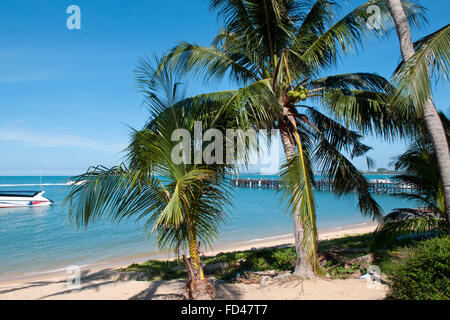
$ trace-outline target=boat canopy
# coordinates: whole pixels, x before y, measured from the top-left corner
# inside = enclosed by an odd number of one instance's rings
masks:
[[[34,197],[39,194],[43,192],[41,191],[0,191],[0,197],[30,197],[30,198]]]

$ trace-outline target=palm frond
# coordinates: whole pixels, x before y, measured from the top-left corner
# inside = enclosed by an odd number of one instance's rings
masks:
[[[181,42],[177,46],[170,50],[163,62],[162,66],[169,66],[178,72],[183,73],[191,72],[204,76],[206,80],[219,80],[228,75],[230,70],[232,70],[232,76],[237,83],[246,83],[250,81],[257,81],[261,79],[251,70],[254,69],[249,61],[242,54],[237,58],[237,54],[233,57],[215,47],[203,47],[198,45],[185,42]]]
[[[225,179],[216,177],[212,171],[209,175],[207,170],[200,170],[202,171],[192,172],[193,176],[187,177],[179,186],[178,200],[183,203],[182,207],[188,206],[189,211],[183,211],[184,220],[176,227],[169,221],[165,221],[161,220],[161,214],[150,216],[146,223],[146,227],[149,233],[156,232],[157,236],[157,243],[160,248],[173,248],[178,252],[182,249],[186,250],[189,245],[190,233],[192,229],[194,236],[206,246],[211,247],[213,243],[217,238],[220,228],[227,219],[227,213],[225,207],[230,205],[229,191],[229,184]]]
[[[227,29],[236,34],[241,35],[246,35],[246,39],[254,46],[259,44],[259,48],[263,50],[272,71],[275,67],[275,62],[285,47],[286,42],[290,40],[290,31],[301,18],[300,6],[296,1],[274,0],[248,0],[244,1],[228,0],[212,0],[209,8],[219,13],[219,17],[223,18]]]
[[[308,83],[308,86],[313,89],[323,88],[323,90],[336,89],[342,89],[347,90],[352,89],[356,89],[368,91],[375,91],[387,93],[391,92],[395,89],[390,83],[390,82],[383,77],[376,74],[370,73],[350,73],[344,74],[335,75],[313,80]]]
[[[109,169],[102,167],[93,167],[84,174],[75,178],[75,180],[82,183],[71,188],[65,200],[65,205],[68,210],[68,221],[75,223],[76,227],[86,226],[90,223],[106,218],[116,221],[120,221],[133,215],[143,216],[161,208],[165,205],[167,200],[164,193],[162,192],[161,185],[159,180],[140,171],[129,170],[124,164],[120,166]]]
[[[335,119],[345,124],[345,126],[359,131],[363,134],[368,134],[375,135],[389,139],[393,139],[397,137],[403,137],[413,133],[417,126],[417,117],[414,115],[406,116],[398,112],[391,104],[391,96],[388,92],[351,89],[329,89],[323,96],[322,102]]]
[[[409,234],[424,235],[431,231],[446,231],[448,227],[446,219],[444,193],[442,181],[439,171],[436,155],[430,137],[423,129],[420,134],[413,139],[408,148],[404,153],[394,158],[393,164],[396,170],[402,173],[393,177],[394,180],[407,185],[418,190],[418,193],[402,193],[397,196],[416,201],[425,208],[419,209],[411,209],[407,208],[397,209],[382,218],[381,222],[376,231],[375,238],[378,243],[385,241],[390,241],[401,235]],[[450,127],[448,119],[441,113],[441,118],[450,138],[450,133],[447,129]],[[421,126],[424,127],[423,121]]]
[[[360,50],[369,38],[379,38],[388,34],[393,29],[393,23],[385,1],[383,0],[372,0],[358,7],[328,28],[315,39],[312,37],[313,41],[302,53],[302,59],[306,61],[318,71],[322,68],[326,68],[335,64],[341,53],[347,54],[347,53]],[[419,5],[414,1],[404,0],[402,3],[409,22],[413,25],[422,25],[426,20],[424,13],[424,8]],[[380,11],[378,29],[371,27],[368,22],[371,14],[368,8],[375,5]],[[333,14],[332,7],[337,5],[334,1],[323,2],[322,6],[318,12],[323,13]]]
[[[343,151],[350,155],[351,158],[363,156],[372,148],[366,145],[361,141],[363,137],[362,135],[355,131],[350,130],[339,123],[328,117],[324,114],[313,108],[308,107],[308,115],[310,120],[314,124],[318,131],[316,135],[327,140],[334,148],[340,152]]]
[[[446,228],[445,220],[435,216],[416,209],[400,208],[402,209],[396,209],[382,219],[374,233],[374,237],[377,244],[386,244],[398,238],[399,236],[412,234],[416,236],[425,236],[429,234],[429,232],[441,230]]]
[[[358,206],[362,214],[373,218],[374,220],[382,216],[382,210],[381,208],[369,192],[369,183],[366,177],[333,145],[323,136],[320,136],[318,144],[314,154],[314,158],[319,168],[326,173],[327,179],[333,183],[333,192],[340,196],[356,193],[358,200]]]
[[[450,54],[448,49],[450,46],[450,25],[448,25],[416,42],[415,44],[416,53],[406,62],[402,62],[392,80],[398,88],[397,95],[395,101],[404,97],[410,97],[418,113],[422,112],[424,104],[432,97],[433,77],[436,81],[443,80],[448,81],[450,70]]]
[[[186,98],[186,87],[182,82],[180,77],[174,74],[167,65],[161,68],[161,59],[155,56],[151,57],[142,57],[139,59],[137,69],[135,70],[137,86],[139,90],[144,96],[144,101],[150,113],[150,121],[157,117],[160,114],[169,107]]]
[[[280,115],[281,107],[271,88],[269,79],[255,82],[247,86],[237,90],[233,90],[203,94],[187,99],[178,105],[212,106],[213,104],[218,109],[213,110],[202,109],[202,114],[209,117],[213,114],[210,124],[215,127],[222,117],[233,117],[234,119],[229,119],[234,122],[229,124],[227,128],[238,128],[245,129],[254,128],[258,129],[271,128]],[[200,116],[200,112],[196,112]]]

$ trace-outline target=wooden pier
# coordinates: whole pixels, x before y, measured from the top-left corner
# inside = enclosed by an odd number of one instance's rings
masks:
[[[418,194],[420,190],[416,187],[405,183],[378,179],[380,180],[370,180],[369,185],[369,191],[373,193],[380,194],[398,194],[403,193],[414,194]],[[280,181],[276,179],[268,179],[240,178],[231,178],[231,184],[236,187],[249,188],[279,189],[281,185]],[[315,180],[315,185],[314,190],[319,191],[333,191],[334,185],[331,181],[325,179]]]

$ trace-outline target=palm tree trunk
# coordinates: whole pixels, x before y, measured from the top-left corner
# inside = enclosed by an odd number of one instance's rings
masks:
[[[216,293],[214,285],[210,283],[208,279],[205,279],[203,270],[199,256],[200,248],[200,244],[196,242],[196,236],[189,222],[189,250],[190,258],[183,257],[187,272],[187,281],[185,295],[188,300],[214,300]]]
[[[448,232],[450,235],[450,162],[448,142],[447,141],[445,131],[434,103],[431,98],[430,98],[424,107],[424,121],[428,131],[432,139],[437,156],[441,178],[443,183],[445,203],[445,210],[448,227]],[[408,60],[414,55],[415,51],[412,40],[411,33],[407,18],[401,3],[401,0],[387,0],[388,7],[395,23],[400,44],[401,53],[404,61]]]
[[[202,276],[198,267],[196,267],[197,263],[193,258],[194,257],[187,258],[184,255],[183,258],[186,268],[187,272],[187,282],[186,286],[185,295],[186,299],[191,300],[214,300],[215,298],[216,292],[213,284],[203,277]]]
[[[306,251],[302,244],[302,242],[304,231],[304,227],[299,219],[299,207],[297,207],[295,212],[294,223],[295,249],[296,247],[296,263],[294,273],[294,275],[298,276],[302,278],[310,278],[315,275],[312,267],[311,263],[307,260]]]
[[[299,218],[300,216],[300,207],[296,206],[294,213],[294,232],[296,255],[296,261],[294,275],[304,278],[309,278],[315,276],[310,262],[306,258],[306,251],[302,243],[303,236],[304,232],[304,227]],[[291,127],[291,123],[287,120],[283,120],[280,124],[280,133],[283,146],[285,153],[287,159],[291,158],[295,152],[294,137],[292,133],[289,129]]]

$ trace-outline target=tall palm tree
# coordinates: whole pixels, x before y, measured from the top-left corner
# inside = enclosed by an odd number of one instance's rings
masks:
[[[165,65],[169,64],[181,72],[195,71],[203,74],[208,81],[230,76],[242,88],[208,94],[201,97],[224,102],[216,117],[235,112],[239,125],[261,129],[279,129],[286,159],[282,169],[283,196],[293,215],[297,257],[295,275],[310,276],[319,271],[317,260],[317,233],[313,192],[314,179],[312,165],[325,172],[335,186],[334,191],[340,196],[356,191],[361,212],[375,218],[381,216],[381,210],[368,191],[368,181],[352,164],[347,157],[363,156],[371,148],[361,143],[361,134],[373,133],[390,137],[401,135],[409,127],[391,110],[389,102],[393,89],[385,79],[375,74],[363,73],[323,76],[339,59],[341,55],[360,49],[367,38],[384,36],[392,26],[388,10],[384,1],[369,1],[338,20],[336,15],[339,5],[332,0],[211,0],[210,6],[224,22],[226,28],[219,32],[211,47],[205,47],[184,42],[180,43],[167,54]],[[404,1],[410,23],[422,22],[421,8],[412,1]],[[368,23],[370,5],[378,5],[380,9],[380,30],[372,30]],[[322,113],[316,109],[317,104],[323,106]]]
[[[382,218],[380,223],[375,233],[375,237],[378,243],[383,244],[387,243],[399,236],[412,233],[422,235],[428,232],[433,231],[447,232],[448,224],[447,217],[445,213],[445,204],[443,184],[440,174],[438,165],[437,156],[429,134],[423,125],[422,132],[413,139],[408,149],[402,154],[395,158],[394,163],[395,169],[402,173],[394,177],[395,180],[407,184],[420,192],[418,194],[412,193],[404,193],[397,196],[399,196],[417,201],[422,207],[418,209],[410,208],[398,208]],[[446,131],[447,139],[450,139],[450,122],[443,114],[439,114]]]
[[[138,78],[146,95],[146,100],[151,112],[151,119],[142,131],[133,131],[130,145],[127,151],[128,163],[112,168],[96,167],[75,178],[81,183],[71,189],[66,199],[69,220],[80,226],[86,226],[90,223],[105,217],[117,222],[130,218],[144,220],[146,229],[149,234],[155,234],[158,247],[174,249],[177,254],[188,251],[189,257],[183,256],[188,274],[187,295],[188,299],[212,299],[215,295],[214,287],[204,276],[200,259],[200,241],[205,246],[211,246],[218,233],[219,228],[226,218],[224,207],[228,202],[229,192],[224,174],[226,167],[219,165],[199,165],[184,161],[177,161],[172,154],[177,145],[172,139],[172,134],[177,129],[192,133],[193,117],[187,116],[185,105],[171,108],[169,113],[165,110],[175,105],[184,98],[182,85],[172,78],[168,72],[161,72],[158,77],[145,81],[145,74],[140,74]],[[186,149],[178,149],[184,159],[188,156],[192,156],[192,150]]]
[[[450,231],[450,159],[448,142],[446,138],[445,131],[437,110],[432,99],[431,90],[431,78],[434,70],[438,72],[437,77],[442,77],[442,79],[448,79],[449,74],[450,58],[449,50],[450,44],[450,26],[448,25],[434,33],[413,44],[410,27],[407,20],[404,6],[400,0],[386,0],[387,4],[395,23],[399,39],[403,62],[396,76],[396,80],[400,83],[399,89],[410,94],[414,102],[414,106],[421,112],[435,148],[444,189],[445,209],[449,225],[447,229]]]

